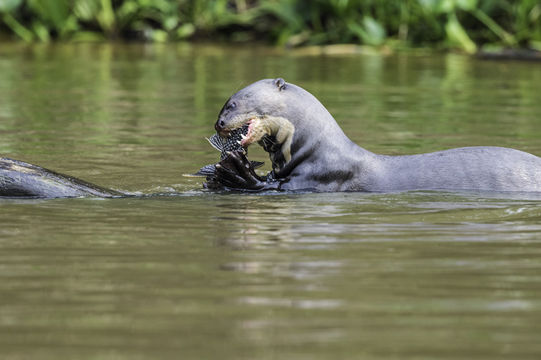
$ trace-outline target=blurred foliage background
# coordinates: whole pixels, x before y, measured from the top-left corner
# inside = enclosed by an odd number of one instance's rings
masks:
[[[288,0],[0,0],[0,33],[5,37],[15,37],[27,42],[61,40],[77,41],[126,40],[138,40],[155,42],[210,39],[214,41],[260,41],[289,46],[351,43],[375,46],[426,46],[438,48],[457,48],[472,53],[483,47],[529,48],[541,49],[541,0],[535,0]]]

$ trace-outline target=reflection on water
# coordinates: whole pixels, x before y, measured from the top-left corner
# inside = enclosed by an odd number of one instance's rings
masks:
[[[205,141],[221,106],[233,91],[260,78],[281,76],[310,90],[323,101],[352,139],[370,150],[390,154],[413,153],[467,145],[505,145],[541,155],[540,93],[541,71],[537,65],[507,62],[481,62],[457,55],[332,56],[310,57],[269,49],[176,45],[35,45],[3,44],[0,51],[0,154],[29,161],[117,189],[160,195],[117,199],[0,200],[0,357],[7,359],[35,358],[44,359],[72,358],[127,359],[170,358],[277,359],[499,358],[536,359],[541,353],[538,337],[541,312],[541,197],[531,194],[413,192],[382,194],[213,194],[201,190],[201,179],[181,177],[217,160],[218,155]],[[250,157],[264,160],[263,152],[251,148]]]

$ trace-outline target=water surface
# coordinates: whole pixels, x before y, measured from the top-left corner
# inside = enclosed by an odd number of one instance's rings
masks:
[[[308,89],[325,104],[349,136],[368,150],[388,154],[408,154],[469,145],[505,145],[541,155],[541,68],[536,63],[482,62],[463,56],[418,54],[309,56],[265,48],[175,45],[36,45],[2,44],[0,51],[0,154],[31,162],[105,186],[144,195],[136,198],[106,199],[0,200],[0,356],[4,359],[147,359],[152,358],[215,359],[538,359],[541,354],[541,195],[467,192],[414,192],[379,194],[215,194],[201,191],[201,179],[182,177],[219,157],[206,142],[221,106],[234,91],[261,78],[281,76]],[[264,160],[264,152],[251,148],[250,158]]]

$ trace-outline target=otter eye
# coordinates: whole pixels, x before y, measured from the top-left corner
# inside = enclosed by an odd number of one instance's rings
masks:
[[[232,102],[230,103],[226,106],[227,111],[228,110],[232,110],[236,108],[237,104],[234,102]]]

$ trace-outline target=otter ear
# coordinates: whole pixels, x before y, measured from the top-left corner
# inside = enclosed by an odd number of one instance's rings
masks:
[[[284,79],[280,78],[276,78],[274,81],[275,86],[278,87],[278,90],[281,91],[286,89],[287,85]]]

